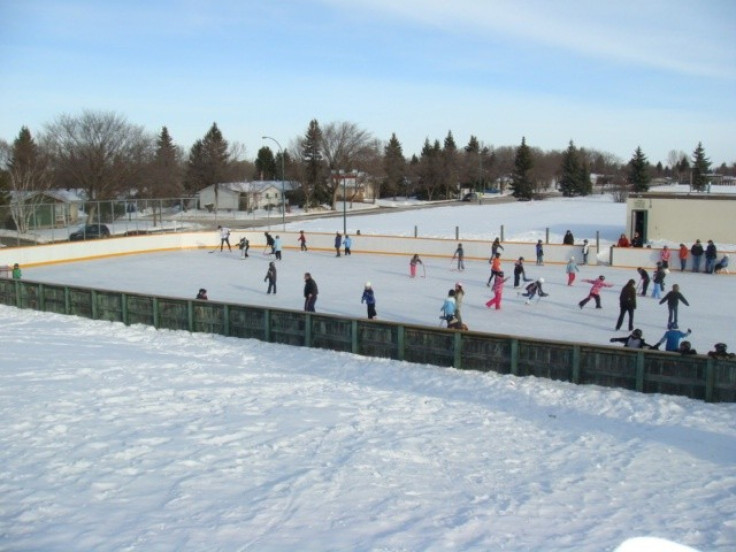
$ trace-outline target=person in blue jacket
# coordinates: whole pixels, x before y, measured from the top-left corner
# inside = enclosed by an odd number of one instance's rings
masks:
[[[348,235],[346,233],[344,240],[343,239],[344,252],[345,256],[351,256],[352,238]]]
[[[371,284],[371,282],[366,282],[365,285],[361,300],[361,303],[366,303],[367,307],[367,315],[370,320],[374,319],[377,315],[376,308],[376,303],[375,294]]]
[[[692,333],[691,329],[688,329],[686,333],[679,330],[670,323],[667,330],[659,341],[651,347],[654,349],[658,349],[662,343],[665,343],[665,350],[669,352],[680,352],[680,341]]]

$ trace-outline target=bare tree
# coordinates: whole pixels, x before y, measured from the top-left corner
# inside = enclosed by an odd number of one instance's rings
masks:
[[[132,125],[119,115],[107,112],[85,111],[77,117],[63,115],[47,127],[44,142],[53,160],[58,185],[68,189],[83,189],[90,200],[112,199],[137,187],[145,168],[152,157],[153,139],[146,134],[142,127]],[[88,216],[94,218],[94,206]]]
[[[329,170],[342,172],[355,170],[360,171],[366,169],[379,154],[376,152],[377,145],[370,134],[353,123],[345,122],[327,124],[322,133],[322,140],[321,147],[323,158]],[[330,193],[332,209],[336,209],[338,192],[340,185],[340,179],[331,178],[328,182],[328,189]]]

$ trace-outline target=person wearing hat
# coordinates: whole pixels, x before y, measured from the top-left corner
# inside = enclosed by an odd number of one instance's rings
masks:
[[[601,304],[600,293],[601,289],[605,287],[613,287],[613,285],[605,282],[605,275],[600,275],[596,280],[589,279],[585,279],[581,281],[592,284],[592,286],[587,297],[578,303],[580,310],[592,299],[594,299],[597,309],[602,308]]]
[[[532,280],[527,278],[525,272],[524,261],[524,257],[519,257],[516,263],[515,261],[513,275],[514,273],[514,288],[518,288],[520,284],[520,280],[522,277],[525,283]]]
[[[367,314],[369,321],[375,318],[377,314],[376,309],[376,302],[374,290],[372,288],[371,282],[367,281],[365,284],[364,289],[361,300],[361,303],[366,303],[367,307]]]
[[[271,261],[267,270],[267,272],[264,278],[264,282],[268,282],[267,294],[271,294],[272,291],[274,295],[277,293],[277,271],[276,266],[274,261]]]
[[[571,256],[566,266],[567,280],[567,285],[570,286],[572,285],[576,277],[576,272],[579,272],[579,269],[575,260],[574,256]]]
[[[717,273],[727,268],[729,263],[729,256],[726,254],[720,261],[715,264],[714,268],[714,272]]]
[[[196,297],[197,300],[208,300],[207,294],[207,290],[203,288],[200,288]]]
[[[494,304],[497,311],[501,308],[501,304],[504,284],[510,277],[504,277],[504,272],[500,271],[496,276],[493,286],[494,297],[487,302],[485,304],[487,308],[491,308]]]
[[[733,353],[727,353],[727,345],[724,343],[716,343],[714,346],[714,350],[707,353],[708,356],[715,359],[726,359],[731,360],[736,358],[736,355]]]

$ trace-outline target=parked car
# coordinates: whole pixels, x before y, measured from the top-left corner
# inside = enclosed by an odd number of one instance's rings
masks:
[[[110,236],[110,230],[105,224],[91,224],[84,226],[75,232],[71,233],[69,237],[70,241],[78,241],[88,239],[92,239],[105,238]]]
[[[461,201],[467,202],[472,201],[477,201],[478,197],[477,193],[473,192],[469,192],[464,195]]]

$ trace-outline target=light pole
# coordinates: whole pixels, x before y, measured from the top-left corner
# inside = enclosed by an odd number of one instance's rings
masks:
[[[282,208],[282,219],[283,231],[285,231],[285,200],[284,181],[285,177],[284,164],[284,153],[283,149],[280,144],[277,140],[269,136],[262,136],[262,139],[266,139],[271,140],[276,143],[279,149],[281,156],[282,165],[281,184]]]
[[[343,236],[347,236],[346,225],[346,175],[343,171],[342,178],[343,176]]]

